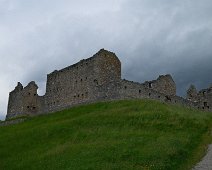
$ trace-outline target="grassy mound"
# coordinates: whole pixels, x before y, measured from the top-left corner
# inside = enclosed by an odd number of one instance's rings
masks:
[[[102,170],[115,169],[125,170],[134,169],[152,169],[150,170],[162,169],[169,170],[190,169],[192,165],[200,159],[204,152],[208,143],[212,141],[210,136],[212,127],[212,114],[184,108],[183,107],[164,104],[156,101],[142,100],[133,100],[131,101],[119,101],[93,104],[85,106],[76,107],[71,109],[48,115],[44,115],[28,119],[24,122],[19,124],[4,127],[0,127],[0,169],[5,170],[21,169],[22,170],[56,170],[61,169],[65,170],[86,169]]]

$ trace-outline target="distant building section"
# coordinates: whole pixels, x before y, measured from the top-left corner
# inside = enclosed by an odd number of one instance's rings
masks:
[[[194,86],[193,86],[188,90],[187,99],[177,96],[176,95],[176,86],[174,81],[170,75],[160,75],[157,80],[149,81],[142,83],[138,83],[122,79],[121,78],[121,63],[117,56],[113,53],[102,49],[99,52],[90,58],[81,61],[75,64],[61,70],[57,70],[47,75],[46,92],[44,96],[38,96],[37,91],[38,87],[34,81],[31,82],[24,88],[20,82],[9,95],[8,110],[6,119],[15,118],[13,117],[28,115],[35,115],[58,111],[67,108],[81,104],[91,103],[101,101],[128,99],[153,99],[172,103],[176,103],[191,107],[194,107],[205,110],[211,110],[212,96],[211,88],[198,92]]]
[[[207,111],[211,111],[212,109],[212,87],[211,85],[208,89],[204,89],[200,91],[197,91],[196,87],[193,85],[191,85],[187,92],[187,99],[195,103],[198,107],[198,109],[206,110]]]

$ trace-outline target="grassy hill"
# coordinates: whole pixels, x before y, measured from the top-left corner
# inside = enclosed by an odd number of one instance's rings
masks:
[[[0,170],[56,170],[60,169],[67,170],[92,170],[127,169],[143,169],[147,170],[166,169],[179,170],[188,169],[200,159],[204,153],[208,143],[212,142],[211,134],[212,126],[212,113],[205,113],[198,111],[177,106],[164,104],[156,101],[142,100],[134,100],[130,101],[119,101],[93,104],[85,106],[76,107],[71,109],[48,115],[44,115],[28,119],[24,122],[14,125],[4,127],[0,127]]]

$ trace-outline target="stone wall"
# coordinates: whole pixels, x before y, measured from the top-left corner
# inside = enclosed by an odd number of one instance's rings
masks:
[[[198,93],[196,87],[193,85],[191,85],[187,91],[187,96],[185,97],[189,100],[193,100],[191,101],[197,102],[198,100]]]
[[[45,106],[46,104],[45,111],[48,112],[58,110],[61,108],[66,108],[69,106],[76,105],[82,103],[86,103],[100,99],[106,96],[110,96],[111,92],[108,84],[116,84],[119,80],[121,76],[121,64],[119,60],[115,55],[116,54],[103,50],[101,50],[91,58],[84,60],[82,60],[78,63],[63,69],[59,71],[56,70],[48,75],[47,76],[47,81],[45,99]],[[111,94],[115,94],[114,90]]]
[[[162,102],[165,102],[175,104],[179,104],[184,106],[193,107],[197,108],[197,105],[195,103],[178,96],[175,95],[174,96],[172,92],[170,96],[170,90],[167,90],[166,92],[166,82],[162,82],[164,83],[164,86],[161,85],[160,88],[161,91],[157,91],[153,88],[146,85],[147,84],[146,82],[142,84],[126,80],[122,80],[120,92],[120,99],[151,99],[158,100]],[[172,89],[173,89],[176,87],[174,83]],[[169,74],[168,77],[170,76]],[[150,81],[153,82],[155,81]],[[160,92],[162,91],[163,93]],[[174,90],[173,91],[174,93]]]
[[[9,97],[7,119],[18,116],[23,115],[30,115],[39,114],[57,111],[62,109],[81,104],[87,103],[91,103],[97,101],[103,101],[109,99],[113,99],[118,98],[118,92],[117,90],[120,83],[121,77],[121,63],[117,56],[113,53],[102,49],[92,57],[81,61],[75,64],[60,70],[56,70],[53,72],[47,75],[46,92],[44,96],[37,96],[37,90],[38,88],[35,82],[30,82],[24,89],[20,82],[17,87],[11,92]]]
[[[14,90],[10,92],[9,97],[8,106],[6,119],[7,119],[18,116],[18,115],[23,114],[23,98],[22,94],[23,88],[22,84],[19,81],[18,83]]]
[[[171,75],[167,74],[169,75],[160,75],[157,80],[150,81],[146,81],[144,84],[146,88],[148,88],[152,89],[156,91],[158,91],[167,95],[172,96],[176,95],[176,86],[174,81],[171,76]]]
[[[32,81],[24,88],[20,82],[18,82],[18,84],[14,90],[9,94],[8,110],[7,114],[6,119],[8,119],[19,116],[28,115],[34,115],[42,112],[43,108],[43,97],[39,96],[38,96],[37,92],[38,86],[34,83],[36,82]]]
[[[126,80],[122,80],[120,92],[120,98],[123,99],[141,98],[148,99],[156,99],[162,101],[166,100],[165,99],[166,94],[163,94],[152,89],[147,87],[143,84],[138,83]]]
[[[198,94],[199,100],[199,108],[203,110],[210,111],[212,108],[212,88],[208,88],[208,89],[201,90]]]
[[[81,104],[91,103],[99,101],[103,101],[125,99],[133,99],[137,98],[144,99],[150,99],[159,100],[164,102],[175,103],[191,107],[204,108],[204,110],[211,110],[212,98],[211,88],[200,92],[196,94],[197,98],[193,98],[195,93],[194,89],[190,89],[188,93],[188,99],[186,99],[176,96],[176,87],[175,83],[170,75],[160,75],[157,80],[147,81],[144,83],[138,83],[121,79],[121,63],[117,56],[113,53],[102,49],[92,57],[82,60],[75,64],[60,70],[56,70],[47,75],[46,92],[44,96],[38,96],[37,91],[38,87],[33,80],[27,86],[23,88],[22,84],[18,83],[17,87],[9,94],[8,111],[6,119],[24,115],[35,115],[58,111],[67,108]]]
[[[212,109],[212,87],[210,87],[206,89],[200,90],[199,92],[197,91],[195,86],[194,85],[190,85],[192,86],[188,89],[187,94],[187,99],[193,102],[197,105],[199,109],[206,111],[211,111]]]

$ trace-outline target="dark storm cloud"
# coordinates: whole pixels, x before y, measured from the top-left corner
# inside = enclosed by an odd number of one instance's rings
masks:
[[[141,22],[138,25],[135,32],[139,32],[140,36],[136,37],[134,42],[131,47],[133,46],[133,51],[129,55],[134,56],[130,63],[131,64],[126,63],[124,74],[129,79],[144,81],[144,80],[149,79],[156,78],[158,74],[171,73],[176,81],[178,89],[178,94],[184,95],[186,89],[190,83],[194,83],[200,88],[207,87],[212,80],[210,74],[212,70],[211,64],[212,62],[212,51],[211,47],[212,39],[212,1],[159,1],[152,3],[152,1],[137,1],[137,12],[135,9],[131,8],[132,13],[139,13],[139,7],[143,5],[146,7],[141,13],[145,13],[148,18],[142,18]],[[144,26],[146,29],[142,30]]]
[[[101,48],[104,48],[115,52],[122,62],[122,68],[123,78],[141,82],[157,78],[158,74],[164,74],[171,73],[176,81],[178,89],[178,94],[184,95],[186,89],[190,83],[196,84],[200,88],[206,88],[212,81],[211,74],[212,52],[212,1],[210,0],[156,0],[110,0],[106,1],[100,0],[92,0],[88,1],[82,0],[75,1],[69,0],[63,0],[59,1],[53,0],[45,0],[41,1],[37,0],[18,0],[14,1],[10,0],[0,0],[0,55],[1,59],[0,66],[3,70],[0,74],[0,80],[1,86],[0,115],[4,116],[6,112],[7,99],[9,91],[13,89],[17,82],[20,81],[25,85],[30,81],[35,80],[40,87],[39,93],[44,95],[45,89],[46,74],[56,69],[62,68],[80,60],[91,56]]]

